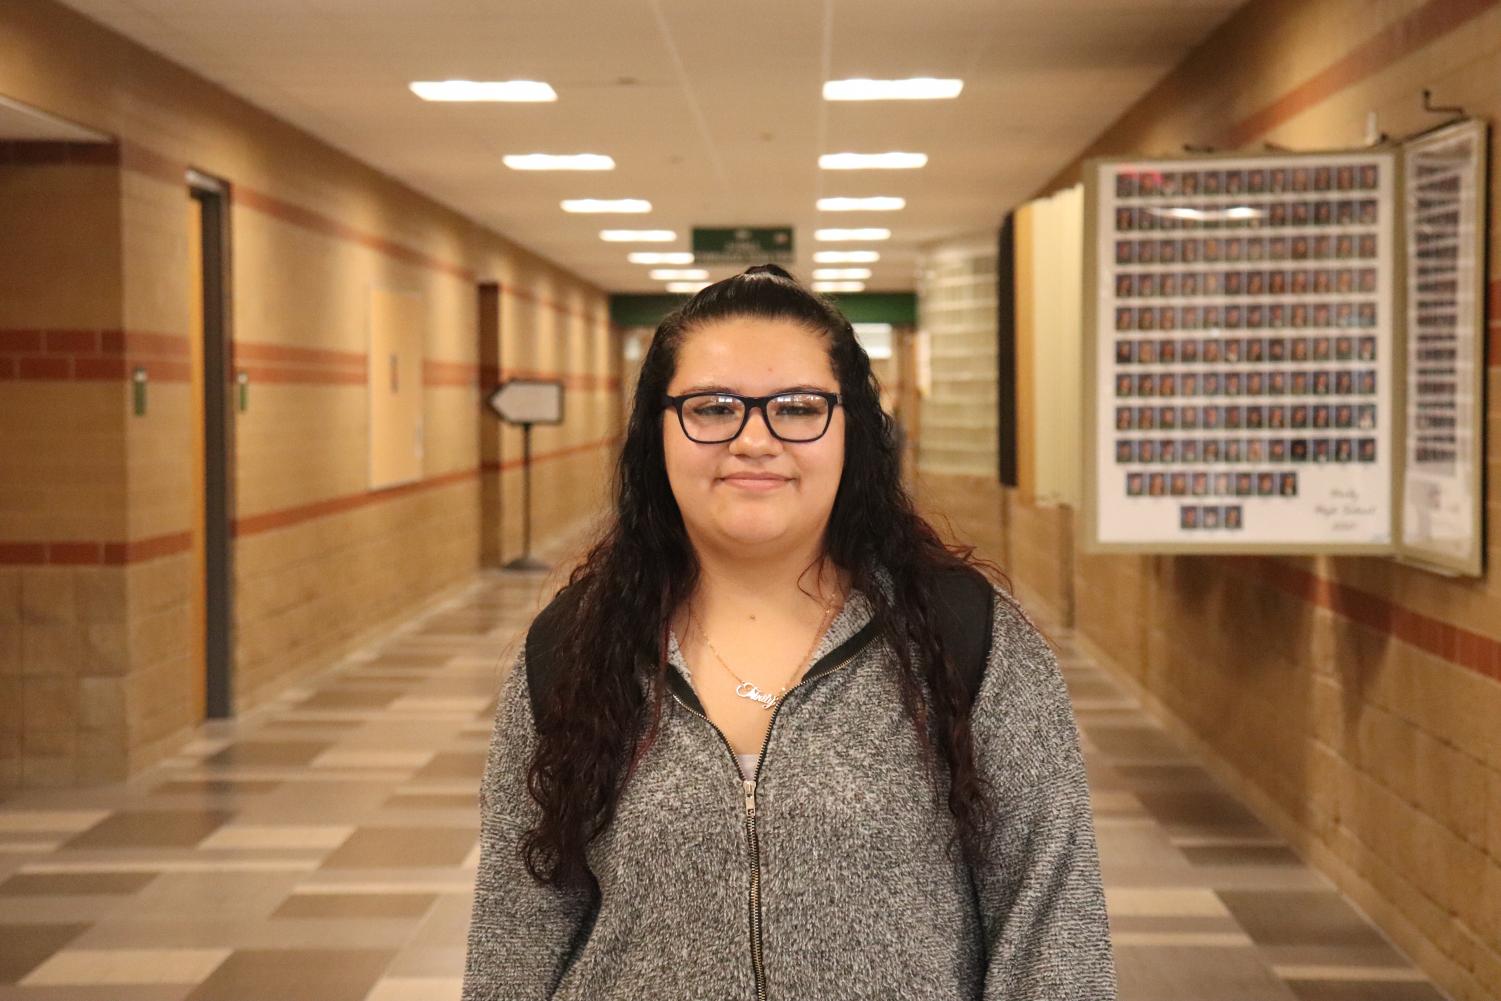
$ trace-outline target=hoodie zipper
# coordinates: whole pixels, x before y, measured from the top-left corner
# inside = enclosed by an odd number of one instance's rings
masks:
[[[750,913],[752,959],[757,1001],[767,1001],[761,923],[759,879],[760,875],[759,848],[756,826],[756,812],[755,793],[760,770],[776,718],[788,696],[810,680],[805,677],[784,694],[773,709],[751,779],[742,779],[751,876],[749,904]],[[687,705],[674,691],[673,699],[688,712],[704,720],[719,736],[730,754],[732,766],[739,775],[740,769],[733,747],[718,726],[704,714]],[[818,680],[846,667],[868,646],[868,641],[835,666],[812,680]]]

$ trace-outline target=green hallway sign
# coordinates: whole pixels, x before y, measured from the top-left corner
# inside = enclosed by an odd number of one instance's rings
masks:
[[[755,264],[766,263],[789,264],[794,263],[793,227],[750,228],[746,227],[724,228],[697,228],[692,229],[692,248],[695,264]]]

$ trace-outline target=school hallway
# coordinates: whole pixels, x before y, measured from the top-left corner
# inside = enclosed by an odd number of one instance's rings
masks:
[[[333,668],[237,721],[207,724],[200,738],[127,784],[98,790],[24,792],[0,804],[0,1001],[433,1001],[458,997],[477,854],[477,790],[494,709],[493,694],[553,573],[487,570],[462,590],[401,624]],[[1442,997],[1333,886],[1233,797],[1063,630],[1052,629],[1086,751],[1122,1001],[1437,1001]]]

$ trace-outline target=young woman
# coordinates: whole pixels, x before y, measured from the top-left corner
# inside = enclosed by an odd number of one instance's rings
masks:
[[[536,621],[502,688],[481,794],[481,846],[463,1000],[837,1001],[847,999],[1112,1001],[1117,990],[1083,761],[1070,702],[1052,651],[1013,600],[977,570],[969,547],[947,547],[915,510],[901,483],[891,420],[880,408],[877,383],[847,319],[770,264],[707,287],[660,324],[644,360],[617,472],[612,523]],[[968,623],[987,652],[970,675],[946,647],[954,581],[964,579],[981,599]]]

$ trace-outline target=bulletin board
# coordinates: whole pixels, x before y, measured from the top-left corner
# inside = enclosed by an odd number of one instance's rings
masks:
[[[1402,305],[1398,157],[1393,150],[1093,161],[1086,167],[1084,252],[1085,422],[1083,546],[1092,551],[1323,553],[1393,553],[1396,527],[1394,479],[1403,462],[1394,428],[1404,389],[1397,381]]]
[[[369,486],[373,489],[420,481],[423,461],[423,369],[425,318],[424,300],[421,294],[375,287],[370,291],[369,335],[367,378],[369,409]]]
[[[1484,122],[1469,120],[1430,133],[1404,144],[1404,204],[1406,239],[1406,463],[1402,482],[1401,557],[1451,574],[1480,576],[1483,566],[1483,510],[1485,330],[1488,130]]]

